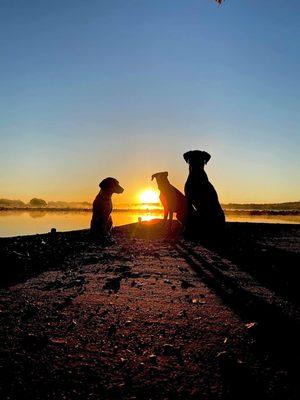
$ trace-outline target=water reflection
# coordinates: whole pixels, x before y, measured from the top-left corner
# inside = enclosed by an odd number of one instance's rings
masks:
[[[91,216],[91,211],[67,211],[27,210],[11,210],[9,211],[0,211],[0,237],[4,237],[22,235],[27,235],[39,233],[45,233],[50,231],[54,227],[59,231],[65,231],[89,228]],[[114,225],[118,226],[130,223],[137,222],[140,216],[144,220],[148,220],[154,218],[161,218],[162,214],[160,210],[156,212],[151,212],[151,214],[145,210],[146,211],[133,211],[125,212],[115,211],[112,215]]]
[[[87,210],[83,211],[75,211],[19,210],[8,210],[6,211],[0,211],[0,236],[2,237],[33,234],[49,232],[54,226],[58,231],[66,231],[80,229],[88,229],[91,217],[91,211]],[[133,210],[131,211],[114,211],[112,215],[114,225],[118,226],[130,223],[138,222],[139,218],[145,221],[155,218],[162,218],[163,213],[162,210]],[[232,222],[255,222],[278,223],[300,223],[300,215],[236,215],[230,213],[227,217],[227,221]]]
[[[47,211],[32,211],[32,210],[28,212],[30,217],[33,218],[40,218],[44,217],[47,213]]]

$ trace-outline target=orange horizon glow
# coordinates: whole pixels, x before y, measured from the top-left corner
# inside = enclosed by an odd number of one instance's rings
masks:
[[[12,181],[9,182],[10,186],[1,192],[0,198],[15,200],[19,199],[27,204],[34,197],[44,199],[47,203],[51,201],[74,202],[88,202],[92,203],[99,190],[97,180],[90,177],[84,185],[80,185],[70,181],[68,185],[63,178],[61,183],[54,180],[47,182],[47,188],[41,187],[31,180],[23,181],[18,184]],[[248,182],[247,190],[242,190],[241,184],[237,180],[225,181],[220,178],[216,179],[216,175],[210,173],[209,176],[218,193],[219,199],[222,204],[235,203],[242,204],[257,203],[255,204],[293,202],[299,201],[298,187],[296,185],[292,186],[290,192],[284,191],[278,191],[274,193],[270,190],[266,191],[263,183],[254,181]],[[159,199],[159,192],[155,186],[145,186],[145,179],[136,179],[132,178],[132,182],[128,183],[126,177],[120,176],[119,180],[121,184],[125,189],[124,193],[113,196],[113,205],[126,204],[133,204],[140,203],[146,205],[153,203],[161,203]],[[172,178],[172,184],[184,193],[183,185],[186,178],[184,170],[181,175],[174,174],[175,178]]]

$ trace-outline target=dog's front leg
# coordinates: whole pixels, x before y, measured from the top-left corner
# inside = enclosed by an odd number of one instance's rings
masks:
[[[170,232],[172,228],[173,218],[173,211],[169,211],[169,218],[168,229]]]
[[[196,212],[190,199],[187,199],[187,213],[184,226],[184,230],[186,234],[190,234],[193,230],[194,225],[194,221]]]
[[[111,216],[109,216],[109,217],[106,224],[106,231],[109,235],[112,229],[113,224]]]
[[[169,212],[167,208],[164,208],[164,214],[163,223],[165,224],[167,221]]]

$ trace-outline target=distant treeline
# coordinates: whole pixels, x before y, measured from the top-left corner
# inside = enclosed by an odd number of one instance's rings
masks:
[[[27,203],[20,200],[0,199],[0,209],[36,209],[59,210],[89,210],[92,208],[92,204],[88,202],[76,202],[54,201],[45,202],[45,200],[38,198],[33,198]],[[270,212],[275,211],[279,211],[300,212],[300,201],[296,202],[274,203],[255,204],[257,203],[240,204],[236,203],[222,204],[223,208],[228,211],[266,211]],[[130,211],[146,210],[140,208],[141,204],[125,204],[123,205],[117,205],[118,211]],[[160,205],[161,204],[156,204],[150,205],[149,211],[155,211],[154,205],[158,210]]]
[[[300,201],[296,202],[274,203],[257,204],[253,203],[243,204],[231,203],[227,204],[223,204],[223,208],[226,210],[251,210],[264,211],[262,210],[269,211],[300,211]]]
[[[47,208],[66,209],[70,208],[75,209],[82,209],[91,208],[92,204],[88,202],[74,202],[56,201],[52,201],[46,202],[45,200],[38,198],[33,198],[27,203],[20,200],[2,199],[0,201],[0,208],[31,208]]]

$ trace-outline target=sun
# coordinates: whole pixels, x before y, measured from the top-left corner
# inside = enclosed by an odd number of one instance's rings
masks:
[[[152,189],[147,189],[140,193],[139,198],[142,204],[143,203],[158,203],[159,201],[159,193],[156,191]]]

